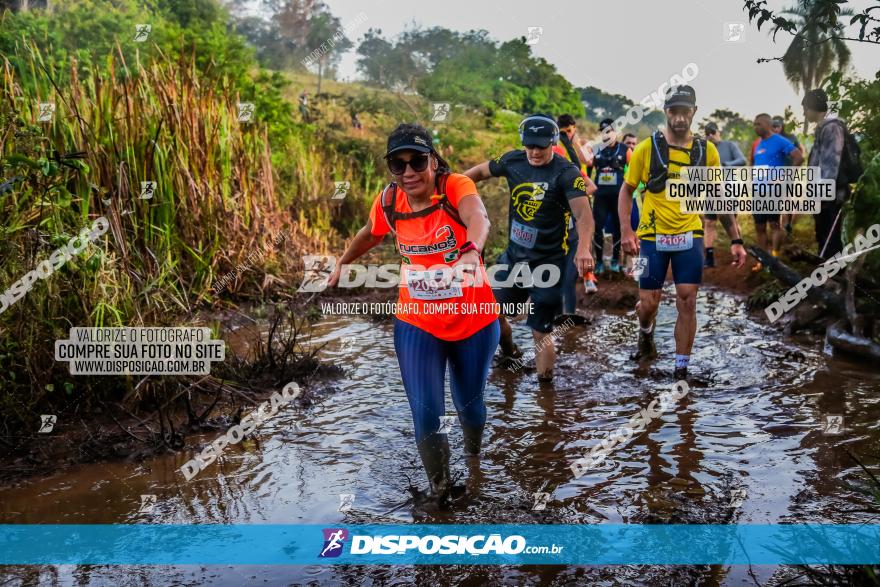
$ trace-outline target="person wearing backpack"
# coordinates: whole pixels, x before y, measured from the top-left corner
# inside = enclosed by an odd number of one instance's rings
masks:
[[[817,244],[820,258],[827,259],[842,251],[841,231],[842,223],[841,212],[843,204],[850,197],[850,184],[857,182],[862,173],[860,161],[860,149],[852,134],[848,132],[846,123],[834,114],[828,112],[828,97],[823,89],[814,89],[807,92],[802,100],[806,121],[817,124],[814,143],[808,159],[808,166],[820,168],[822,179],[836,180],[836,200],[822,200],[819,214],[815,215],[815,228]]]
[[[449,166],[435,150],[431,134],[416,124],[401,124],[389,135],[385,160],[397,183],[390,183],[374,200],[366,225],[353,238],[331,274],[327,286],[337,286],[344,265],[350,264],[381,242],[387,234],[394,233],[403,262],[400,272],[399,297],[394,320],[394,342],[403,384],[411,408],[417,446],[432,489],[442,505],[448,501],[452,490],[449,469],[450,451],[445,430],[441,431],[441,417],[445,415],[445,372],[449,366],[451,393],[463,434],[465,453],[470,456],[479,455],[486,415],[483,393],[500,335],[498,306],[481,259],[491,223],[473,180],[461,174],[451,173]],[[447,266],[466,271],[472,279],[443,279]]]
[[[596,180],[597,190],[594,196],[593,213],[596,229],[594,235],[594,257],[596,261],[596,275],[604,273],[604,230],[610,222],[612,238],[612,255],[609,269],[611,273],[620,272],[620,251],[621,227],[617,212],[617,199],[624,180],[624,170],[630,160],[632,152],[627,145],[617,140],[617,134],[613,127],[613,119],[607,118],[600,121],[599,130],[603,138],[603,147],[596,152],[593,162],[596,172]]]
[[[562,279],[569,250],[569,220],[574,217],[574,228],[579,235],[573,261],[579,276],[583,277],[595,267],[591,251],[594,227],[587,194],[587,184],[579,168],[553,151],[553,147],[560,139],[560,130],[555,120],[547,114],[534,114],[521,120],[519,134],[523,150],[512,150],[475,166],[464,173],[477,183],[493,177],[505,177],[510,191],[508,221],[508,245],[495,265],[496,296],[508,316],[515,316],[519,307],[529,301],[526,324],[532,330],[538,383],[552,384],[556,359],[553,329],[555,319],[563,309]],[[522,352],[514,342],[510,323],[501,316],[500,367],[522,358]],[[526,271],[534,277],[525,279]],[[538,274],[547,279],[537,279]]]
[[[650,139],[642,141],[633,152],[624,182],[620,190],[618,207],[621,223],[623,249],[630,254],[640,253],[639,301],[636,307],[639,326],[637,349],[633,360],[650,360],[657,356],[654,332],[663,287],[670,265],[675,284],[677,317],[674,333],[675,341],[675,364],[673,376],[678,381],[686,379],[697,325],[696,301],[703,268],[703,226],[699,215],[681,213],[679,202],[666,199],[666,181],[679,179],[685,166],[720,167],[720,156],[714,144],[693,135],[690,129],[697,109],[694,88],[682,84],[671,89],[663,106],[667,122],[665,130],[654,132]],[[736,267],[743,267],[746,256],[735,215],[721,213],[718,218],[731,238],[731,253]],[[634,232],[630,225],[633,194],[640,182],[645,182],[646,188],[638,228]]]

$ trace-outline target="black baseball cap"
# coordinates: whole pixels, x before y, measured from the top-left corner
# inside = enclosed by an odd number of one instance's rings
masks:
[[[396,152],[404,150],[412,150],[423,153],[434,152],[432,136],[426,129],[412,125],[406,125],[409,127],[401,131],[397,130],[388,137],[386,157]]]
[[[559,128],[556,123],[551,117],[539,114],[530,116],[523,120],[520,126],[522,145],[527,146],[545,148],[554,143],[559,138]]]
[[[705,127],[705,132],[708,134],[712,134],[717,133],[719,129],[718,128],[717,124],[713,122],[709,122]]]
[[[684,106],[692,108],[696,106],[696,100],[695,91],[690,85],[682,85],[678,86],[674,86],[667,95],[664,106],[665,109],[677,106]]]
[[[614,120],[610,118],[607,118],[602,120],[599,124],[599,132],[603,131],[607,128],[613,126]]]
[[[771,120],[771,126],[773,127],[777,127],[781,128],[784,127],[784,119],[780,116],[774,116]]]

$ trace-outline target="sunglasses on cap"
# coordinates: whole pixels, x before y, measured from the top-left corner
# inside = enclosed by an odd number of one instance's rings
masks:
[[[411,159],[407,160],[398,157],[392,157],[387,159],[387,164],[390,172],[394,175],[404,175],[407,165],[415,172],[423,172],[428,166],[430,159],[429,154],[414,155]]]

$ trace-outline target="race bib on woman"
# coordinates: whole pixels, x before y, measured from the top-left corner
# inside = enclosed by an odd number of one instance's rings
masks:
[[[407,287],[411,298],[423,300],[439,300],[462,296],[462,289],[460,285],[453,283],[453,274],[452,270],[446,271],[442,270],[427,270],[423,271],[413,270],[407,272]]]
[[[656,234],[656,251],[668,251],[670,252],[690,250],[693,246],[693,232],[691,231],[685,233],[668,235],[664,234]]]

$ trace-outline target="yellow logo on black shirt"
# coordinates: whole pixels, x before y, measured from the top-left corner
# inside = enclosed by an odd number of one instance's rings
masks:
[[[514,208],[519,216],[527,221],[531,221],[541,206],[546,192],[549,186],[547,182],[527,182],[518,185],[512,190],[512,194]]]
[[[574,189],[577,189],[585,192],[586,190],[586,186],[584,178],[582,176],[578,176],[574,181],[573,185]]]

